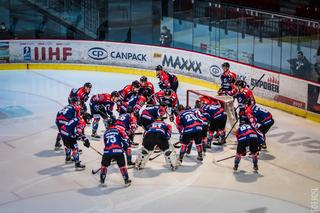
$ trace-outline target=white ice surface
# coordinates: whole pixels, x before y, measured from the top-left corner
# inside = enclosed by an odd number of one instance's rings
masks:
[[[0,212],[139,212],[298,212],[310,212],[311,190],[320,187],[319,159],[320,153],[319,129],[320,125],[280,111],[268,108],[274,115],[277,128],[270,131],[268,139],[268,152],[261,152],[260,169],[259,174],[253,174],[250,161],[246,158],[241,161],[239,173],[233,174],[232,169],[233,161],[229,160],[218,163],[211,162],[235,154],[234,148],[231,144],[222,149],[214,149],[208,152],[203,164],[198,164],[195,159],[195,150],[176,172],[171,172],[166,166],[162,156],[147,164],[147,169],[140,171],[128,170],[133,183],[129,188],[125,188],[117,166],[111,166],[108,172],[107,183],[109,187],[103,188],[98,187],[98,175],[93,176],[90,171],[99,167],[100,157],[97,153],[80,145],[84,152],[80,157],[87,167],[85,171],[75,172],[72,164],[64,165],[64,152],[54,152],[53,149],[56,133],[54,126],[55,113],[66,103],[68,93],[72,87],[78,87],[89,80],[93,85],[92,94],[117,90],[139,77],[135,76],[96,72],[54,71],[0,71],[0,108],[8,106],[20,106],[32,113],[21,117],[0,119]],[[180,84],[178,94],[181,101],[185,101],[185,89],[203,89],[194,85]],[[101,151],[103,146],[101,142],[91,140],[93,146]],[[179,136],[175,134],[171,141],[175,142]],[[100,134],[104,130],[100,123]],[[134,140],[141,141],[141,135]],[[90,134],[90,126],[85,133]],[[156,79],[150,79],[155,83]]]

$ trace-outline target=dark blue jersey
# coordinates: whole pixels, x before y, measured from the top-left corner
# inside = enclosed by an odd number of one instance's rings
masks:
[[[148,106],[142,111],[141,116],[141,117],[150,121],[154,121],[155,119],[159,117],[163,117],[164,116],[166,112],[165,113],[165,108],[160,106]]]
[[[225,115],[224,109],[219,105],[203,105],[201,108],[201,110],[206,118],[208,119],[208,122],[212,122],[214,120],[220,118],[224,113]]]
[[[68,105],[59,111],[58,112],[56,118],[56,124],[60,127],[65,124],[66,124],[71,120],[75,118],[79,118],[79,109],[72,105]]]
[[[114,115],[113,114],[113,111],[114,103],[111,98],[111,95],[109,94],[98,94],[93,96],[92,96],[90,100],[90,106],[94,108],[95,110],[95,111],[99,112],[99,107],[104,107],[106,113],[110,116]]]
[[[202,131],[202,122],[200,118],[198,118],[196,114],[191,110],[185,110],[181,112],[180,112],[178,116],[176,118],[176,123],[178,127],[178,129],[181,133],[186,134]]]
[[[271,113],[267,111],[267,110],[256,105],[251,105],[246,109],[245,113],[252,126],[256,127],[258,123],[262,125],[263,125],[271,121],[272,117]]]
[[[164,123],[166,122],[160,121],[155,121],[146,128],[147,130],[144,134],[144,136],[148,134],[158,133],[162,134],[169,140],[171,136],[172,129],[171,125]]]
[[[237,130],[236,133],[236,137],[238,142],[245,141],[253,139],[257,139],[258,138],[257,134],[255,130],[252,126],[247,124],[245,124],[241,125]]]
[[[104,150],[104,154],[109,155],[107,154],[121,153],[129,147],[128,141],[128,137],[127,135],[122,128],[118,128],[115,126],[111,126],[105,131],[104,136],[104,143],[105,147]]]
[[[61,127],[60,133],[65,136],[71,138],[76,138],[82,135],[83,135],[83,131],[86,125],[84,121],[79,119],[80,118],[75,118],[71,120],[66,124]]]
[[[123,114],[119,116],[115,123],[115,125],[117,125],[123,127],[127,133],[133,133],[137,128],[137,124],[136,126],[137,121],[135,116],[132,114],[126,113],[128,114]]]

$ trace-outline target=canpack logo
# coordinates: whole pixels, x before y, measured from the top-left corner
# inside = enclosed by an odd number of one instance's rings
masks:
[[[178,68],[181,70],[183,70],[192,71],[196,73],[199,72],[200,74],[202,73],[201,68],[201,62],[190,60],[192,59],[186,59],[182,57],[176,56],[177,57],[168,56],[165,54],[163,58],[162,65],[163,66],[171,67],[175,69]]]
[[[98,47],[95,47],[88,50],[88,56],[93,59],[98,60],[102,60],[106,58],[107,58],[108,54],[106,50],[102,48]]]
[[[259,79],[251,78],[251,86],[252,86],[256,85],[256,87],[263,88],[263,89],[277,93],[279,93],[279,79],[275,77],[270,77],[265,81],[261,80],[257,85],[256,84],[258,80]]]
[[[112,57],[110,58],[119,59],[127,60],[142,61],[147,61],[146,56],[147,56],[146,54],[142,54],[138,53],[139,54],[128,52],[120,52],[114,51],[112,52],[111,52],[110,56]]]
[[[222,73],[222,72],[219,66],[215,65],[212,65],[210,68],[210,74],[215,77],[220,77]]]

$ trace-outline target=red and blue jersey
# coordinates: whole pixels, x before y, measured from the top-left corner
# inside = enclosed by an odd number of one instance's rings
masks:
[[[146,128],[147,130],[144,134],[144,136],[148,134],[159,133],[166,137],[169,140],[171,136],[172,130],[172,129],[171,125],[164,123],[166,122],[160,121],[155,121]]]
[[[235,98],[236,98],[239,105],[240,112],[242,110],[244,110],[246,101],[249,101],[251,105],[253,105],[255,104],[255,100],[252,90],[250,90],[250,89],[246,87],[247,88],[243,88],[239,91],[238,92],[234,97]]]
[[[105,131],[104,136],[104,143],[105,147],[104,150],[104,154],[109,155],[107,154],[123,153],[123,150],[125,150],[129,147],[128,138],[127,134],[125,133],[124,129],[116,127],[117,126],[111,126]]]
[[[137,94],[133,95],[132,95],[130,99],[128,101],[120,103],[122,104],[120,105],[119,103],[117,111],[120,113],[118,114],[125,114],[127,111],[128,107],[132,107],[133,111],[138,113],[144,104],[145,104],[147,100],[143,95],[139,96]]]
[[[132,114],[127,113],[125,114],[121,114],[118,118],[115,123],[116,126],[120,126],[124,128],[127,133],[130,134],[134,133],[137,128],[137,121],[136,117]]]
[[[160,92],[155,93],[155,96],[154,94],[156,101],[160,104],[161,104],[171,107],[176,107],[179,102],[177,94],[176,94],[173,90],[171,96],[169,97],[165,97],[165,92],[162,90],[158,91]]]
[[[245,114],[250,122],[252,126],[257,127],[257,123],[262,124],[260,125],[265,125],[272,121],[272,114],[265,109],[260,107],[256,105],[251,105],[246,109]]]
[[[60,132],[63,135],[70,138],[76,138],[82,135],[83,135],[83,131],[86,125],[85,121],[81,119],[77,118],[74,118],[67,123],[61,127]]]
[[[121,90],[119,92],[121,99],[125,102],[127,102],[133,95],[137,95],[138,92],[135,91],[133,86],[132,85],[128,85],[126,86]]]
[[[56,118],[56,123],[59,129],[62,125],[63,125],[67,124],[69,121],[75,118],[80,118],[80,109],[77,107],[72,105],[68,105],[59,111],[58,112]]]
[[[69,96],[69,100],[73,97],[78,97],[81,103],[83,103],[87,101],[89,97],[89,93],[87,93],[84,87],[79,87],[81,88],[76,89],[78,88],[73,88],[70,93]]]
[[[142,112],[140,117],[144,117],[142,118],[146,119],[150,121],[154,121],[156,118],[160,117],[163,117],[165,115],[166,111],[165,107],[159,106],[147,106]]]
[[[205,113],[204,113],[198,108],[194,108],[190,110],[193,111],[198,118],[202,121],[202,124],[206,126],[207,124],[208,126],[208,120]]]
[[[143,84],[140,84],[139,95],[141,95],[145,92],[146,92],[150,95],[154,94],[155,90],[154,89],[154,85],[150,82],[148,81]]]
[[[225,113],[224,109],[220,106],[222,105],[216,105],[210,104],[212,105],[204,105],[200,108],[204,115],[206,117],[209,122],[219,118],[223,116]]]
[[[221,87],[222,91],[227,91],[225,92],[232,91],[234,89],[233,85],[236,80],[236,74],[232,72],[229,70],[226,71],[220,76],[221,80]]]
[[[256,139],[258,138],[257,134],[255,130],[252,126],[247,124],[245,124],[241,125],[237,130],[236,133],[236,137],[238,142],[251,140],[252,139]]]
[[[92,107],[96,107],[100,105],[104,106],[106,110],[106,113],[111,116],[113,115],[113,111],[114,103],[111,98],[111,95],[106,93],[105,94],[101,94],[93,95],[90,100],[90,104]]]
[[[192,110],[185,110],[181,112],[176,117],[176,122],[179,132],[183,133],[181,134],[186,134],[202,131],[202,122]]]

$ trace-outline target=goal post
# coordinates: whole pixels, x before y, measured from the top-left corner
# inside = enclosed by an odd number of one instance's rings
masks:
[[[216,92],[217,91],[207,90],[196,90],[190,89],[186,91],[186,105],[190,107],[194,107],[197,99],[198,101],[200,97],[206,97],[213,100],[218,101],[219,101],[221,105],[227,114],[227,119],[226,130],[230,130],[233,125],[236,121],[235,110],[233,97],[227,96],[218,96]],[[235,129],[234,127],[233,132],[235,132],[236,128]]]

